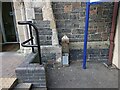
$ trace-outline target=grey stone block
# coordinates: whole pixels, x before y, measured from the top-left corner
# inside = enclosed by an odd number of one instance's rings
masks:
[[[33,22],[37,27],[38,28],[50,28],[50,21],[46,21],[38,20],[34,20]]]
[[[45,36],[48,38],[46,39],[51,41],[52,39],[52,35]]]
[[[82,12],[86,9],[82,8],[76,8],[72,10],[72,13],[75,13]]]
[[[52,41],[48,40],[50,41],[45,40],[47,41],[44,40],[43,42],[41,39],[40,44],[40,45],[44,46],[42,45],[52,45]]]
[[[60,14],[55,14],[55,17],[58,21],[58,19],[61,20],[59,19],[64,19],[63,16],[63,14],[59,13]]]
[[[40,41],[45,40],[47,40],[45,36],[46,35],[39,35],[39,37]]]
[[[52,29],[50,32],[49,30],[41,31],[39,29],[39,35],[52,35]]]
[[[73,29],[72,32],[73,35],[78,34],[82,36],[85,36],[83,35],[84,33],[84,29]]]
[[[39,20],[43,20],[43,15],[41,14],[35,13],[35,19]]]
[[[34,8],[35,13],[42,13],[42,9],[40,8]]]
[[[108,60],[108,54],[105,53],[107,52],[103,52],[102,56],[101,53],[100,55],[101,51],[104,51],[104,49],[88,49],[87,52],[87,59],[91,61],[103,61]],[[83,50],[81,49],[79,50],[70,50],[70,60],[83,60]]]
[[[40,66],[36,64],[28,64],[24,67],[21,66],[16,69],[16,75],[19,81],[25,83],[32,83],[34,86],[41,87],[41,85],[38,86],[37,84],[42,83],[46,83],[46,77],[45,79],[46,75],[45,68],[42,66]],[[44,86],[46,87],[45,84]]]
[[[56,9],[53,9],[53,13],[55,14],[64,13],[64,9],[58,9],[60,8]]]
[[[45,52],[47,53],[42,53],[42,61],[46,61],[50,60],[53,61],[54,60],[55,62],[56,58],[56,53],[49,53]]]
[[[109,49],[102,49],[100,53],[102,55],[108,55],[109,53]]]

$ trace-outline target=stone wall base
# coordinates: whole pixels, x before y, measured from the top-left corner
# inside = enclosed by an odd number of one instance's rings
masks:
[[[16,71],[16,75],[17,77],[19,82],[22,83],[32,83],[33,85],[33,87],[46,87],[46,71],[45,66],[41,65],[38,64],[40,63],[33,63],[35,64],[31,63],[35,58],[36,54],[31,53],[31,54],[26,57],[24,61],[20,66],[16,68],[15,73]]]

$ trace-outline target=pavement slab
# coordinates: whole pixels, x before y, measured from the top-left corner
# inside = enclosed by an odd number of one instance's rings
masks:
[[[0,71],[1,73],[0,77],[5,78],[15,78],[16,77],[15,72],[16,67],[18,67],[24,60],[25,56],[23,54],[15,52],[1,52],[0,55],[1,59],[0,57],[1,66],[0,64]]]
[[[11,86],[13,85],[13,82],[14,84],[17,79],[18,78],[0,78],[1,83],[0,86],[0,90],[4,89],[8,89],[12,87]]]
[[[109,69],[104,66],[102,62],[87,62],[87,69],[82,69],[82,62],[78,62],[80,61],[76,62],[72,62],[69,67],[48,67],[47,70],[47,82],[48,80],[47,84],[48,88],[118,88],[118,70],[116,69]]]

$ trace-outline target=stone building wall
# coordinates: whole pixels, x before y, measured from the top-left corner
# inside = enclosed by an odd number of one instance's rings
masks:
[[[61,37],[65,34],[69,37],[71,42],[83,42],[85,25],[85,17],[86,3],[84,2],[71,2],[73,3],[67,2],[53,2],[52,4],[54,16],[55,16],[56,23],[57,29],[59,33],[59,40],[61,40]],[[111,26],[112,17],[113,3],[101,3],[103,4],[95,5],[91,5],[90,13],[90,17],[89,32],[88,40],[89,42],[96,41],[108,41],[109,39],[109,37]]]
[[[33,19],[37,18],[36,14],[35,11],[36,13],[36,8],[42,8],[44,4],[41,2],[31,2],[31,0],[26,0],[28,1],[24,0],[13,0],[13,4],[15,15],[17,29],[19,37],[19,42],[21,43],[31,37],[29,35],[29,29],[28,31],[29,27],[25,25],[18,25],[18,21],[33,21]],[[28,48],[27,46],[27,48],[20,46],[20,50],[18,52],[25,53],[28,54],[26,53],[31,52],[31,48]]]
[[[52,45],[58,45],[57,34],[58,34],[59,43],[61,44],[61,39],[64,34],[68,36],[70,40],[70,59],[73,60],[82,60],[83,56],[83,47],[85,22],[85,15],[86,3],[84,2],[54,2],[48,3],[34,2],[30,3],[26,2],[25,4],[24,2],[24,7],[22,6],[22,8],[19,7],[15,7],[16,15],[16,21],[21,20],[30,20],[34,19],[39,20],[44,20],[42,21],[49,20],[50,22],[50,27],[52,30]],[[90,17],[88,41],[88,53],[87,58],[90,60],[95,60],[93,59],[100,60],[106,60],[108,59],[109,43],[109,37],[111,28],[112,20],[113,3],[108,2],[106,3],[102,3],[98,5],[91,5],[90,12]],[[21,41],[23,41],[22,36],[27,35],[27,32],[21,32],[21,26],[16,26],[18,27],[18,31],[20,35],[21,39]],[[21,4],[23,3],[18,3],[18,5],[23,5]],[[27,27],[24,27],[24,29],[27,29]],[[22,11],[26,10],[25,11],[25,12]],[[27,38],[27,36],[24,37]],[[52,4],[52,8],[51,6]],[[53,9],[53,13],[52,11]],[[55,19],[55,23],[54,21]]]
[[[50,4],[49,0],[45,0],[44,2],[38,1],[40,0],[36,1],[37,0],[33,1],[29,0],[28,1],[24,0],[18,0],[20,1],[15,1],[14,3],[14,7],[16,19],[16,24],[19,21],[33,21],[33,22],[36,26],[38,29],[40,41],[40,46],[42,46],[41,49],[41,55],[42,59],[45,59],[42,61],[47,61],[52,60],[53,62],[58,61],[56,62],[61,62],[61,46],[59,46],[57,33],[55,24],[52,10],[51,6],[51,2]],[[29,27],[28,27],[24,25],[21,25],[23,26],[17,24],[17,29],[19,34],[20,42],[20,43],[28,39],[29,37],[30,39],[29,34]],[[21,46],[21,48],[24,54],[24,50],[26,53],[30,53],[31,52],[31,48],[26,48]],[[36,40],[35,30],[33,30],[34,39],[34,43],[36,43],[36,42],[35,38]],[[29,49],[29,51],[27,50],[25,49]]]
[[[34,9],[29,1],[27,2],[26,2],[23,0],[13,0],[13,6],[15,14],[16,27],[17,27],[18,34],[20,45],[20,50],[18,50],[18,52],[26,54],[30,52],[31,52],[31,48],[22,47],[21,44],[21,43],[29,38],[29,33],[28,26],[26,25],[18,25],[18,21],[32,21],[30,20],[35,19]]]
[[[41,46],[46,45],[52,45],[52,29],[50,29],[50,21],[43,21],[38,19],[37,21],[37,19],[33,21],[37,28],[38,28],[39,36],[40,44]],[[36,34],[34,30],[35,35],[34,33],[34,37]]]
[[[53,12],[55,17],[56,25],[58,32],[59,40],[61,44],[61,38],[62,38],[64,34],[68,36],[70,40],[70,60],[82,60],[83,58],[83,48],[85,23],[85,17],[86,3],[84,2],[53,2],[52,4]],[[89,21],[90,21],[89,25],[89,29],[88,34],[89,32],[88,39],[88,46],[87,59],[90,60],[98,60],[102,61],[104,60],[108,60],[109,44],[109,38],[111,27],[112,21],[113,3],[107,2],[106,3],[102,3],[97,5],[91,5],[90,10],[90,14]]]
[[[15,71],[16,75],[17,79],[18,77],[18,82],[21,83],[32,83],[33,87],[34,87],[38,88],[39,86],[39,88],[42,87],[42,88],[45,87],[46,87],[46,66],[40,65],[37,63],[32,63],[34,60],[36,56],[37,55],[32,53],[30,54],[29,55],[25,57],[24,62],[19,65],[16,69]]]

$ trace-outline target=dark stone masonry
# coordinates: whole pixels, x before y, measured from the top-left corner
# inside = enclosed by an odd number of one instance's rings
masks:
[[[40,41],[41,53],[41,60],[43,64],[44,65],[39,65],[39,61],[37,53],[32,53],[27,57],[25,59],[23,63],[17,68],[16,69],[16,75],[19,81],[19,82],[26,83],[32,83],[34,87],[46,87],[46,64],[53,64],[57,63],[62,64],[62,53],[61,40],[64,35],[67,35],[70,41],[69,46],[69,55],[70,53],[69,58],[71,61],[83,60],[83,47],[85,23],[85,15],[86,3],[84,2],[52,2],[52,7],[55,20],[56,24],[56,28],[58,33],[58,37],[60,45],[52,45],[52,41],[53,39],[54,33],[51,28],[51,21],[43,21],[42,13],[42,9],[38,8],[34,8],[35,14],[35,20],[33,20],[33,22],[36,26],[38,29]],[[109,39],[112,22],[113,7],[113,3],[107,2],[108,3],[103,3],[96,5],[92,5],[91,4],[89,22],[90,20],[89,27],[88,43],[87,56],[87,60],[90,61],[106,61],[108,60],[109,46]],[[34,35],[35,37],[35,33],[34,31]]]
[[[61,38],[64,36],[62,35],[67,35],[72,43],[77,42],[84,42],[84,37],[85,21],[85,17],[86,3],[84,2],[53,2],[52,5],[54,15],[56,23],[56,26],[58,31],[58,35],[60,43],[61,45]],[[113,3],[109,2],[104,3],[106,2],[96,5],[91,5],[90,10],[90,14],[89,21],[90,21],[89,25],[89,29],[88,34],[89,32],[88,38],[88,42],[92,43],[93,42],[98,42],[98,44],[99,44],[104,41],[109,42],[109,39],[112,22],[112,21]],[[108,60],[109,45],[108,43],[108,47],[98,48],[95,47],[93,48],[92,49],[88,48],[87,59],[90,60],[102,60],[100,61]],[[82,60],[83,58],[83,49],[72,49],[72,51],[70,47],[70,60]],[[95,44],[93,45],[95,46]]]
[[[84,39],[85,20],[85,18],[86,12],[85,14],[86,7],[86,3],[84,2],[52,2],[52,6],[53,12],[55,18],[56,26],[58,33],[58,38],[61,45],[61,37],[62,39],[63,35],[67,35],[69,37],[70,41],[70,43],[77,43],[75,42],[83,43]],[[101,42],[107,42],[107,47],[104,47],[104,44],[102,48],[96,48],[95,45],[97,44],[91,44],[95,47],[91,48],[88,48],[87,59],[90,60],[99,60],[103,61],[104,60],[108,60],[109,46],[109,39],[111,27],[112,21],[113,3],[109,2],[105,2],[97,5],[91,5],[90,10],[90,14],[89,21],[90,21],[89,25],[89,29],[88,34],[89,32],[88,38],[88,42],[92,43],[93,42],[98,42],[98,44],[102,45]],[[36,19],[34,21],[35,25],[37,26],[39,30],[40,44],[43,45],[52,45],[52,29],[50,29],[50,21],[43,21],[42,16],[42,9],[38,8],[35,8],[35,17]],[[70,47],[70,60],[82,60],[83,56],[83,47],[79,48],[81,49],[71,49]],[[46,54],[45,52],[42,58],[45,59],[44,62],[47,58],[54,61],[55,55],[56,54],[52,55],[51,53]],[[78,44],[77,46],[79,46]],[[102,51],[102,55],[101,53]]]
[[[20,66],[16,68],[15,73],[16,71],[16,75],[17,77],[19,82],[22,83],[32,83],[33,85],[33,87],[46,87],[46,75],[45,66],[41,65],[38,64],[40,63],[32,63],[36,58],[35,59],[36,55],[37,54],[32,54],[28,56],[27,56],[24,61]]]
[[[53,11],[55,18],[56,23],[59,37],[59,39],[60,41],[62,37],[65,33],[70,39],[70,42],[83,42],[84,35],[85,21],[85,12],[86,6],[85,2],[53,2],[52,5]],[[90,12],[90,16],[89,33],[88,40],[89,42],[96,41],[105,41],[109,40],[110,31],[111,27],[112,17],[113,3],[108,3],[108,2],[106,3],[102,3],[98,5],[91,5]]]
[[[35,15],[35,19],[38,20],[43,20],[43,18],[42,9],[40,8],[34,8]]]
[[[108,51],[110,50],[106,49],[88,49],[87,52],[87,60],[90,61],[106,61],[108,58]],[[75,61],[73,60],[77,60],[82,61],[83,59],[83,49],[79,49],[81,50],[70,50],[70,60]]]
[[[43,45],[52,45],[52,29],[50,29],[50,21],[34,20],[34,24],[37,26],[39,33],[40,44]],[[35,33],[34,32],[34,34],[35,34]]]

